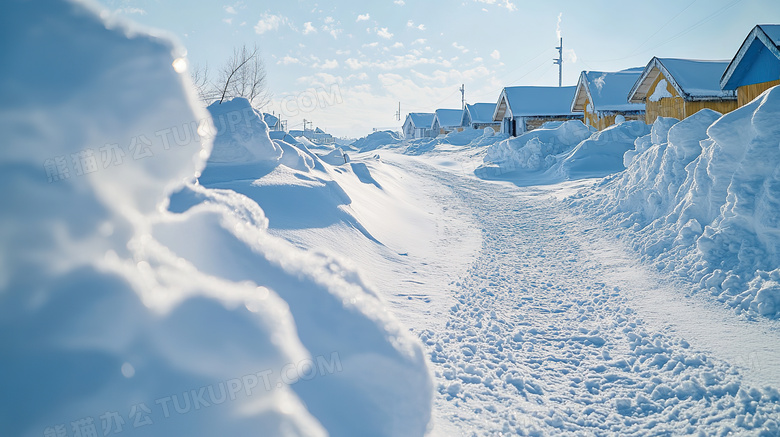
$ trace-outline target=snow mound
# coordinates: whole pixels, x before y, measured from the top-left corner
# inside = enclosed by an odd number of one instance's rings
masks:
[[[327,154],[317,156],[323,161],[331,165],[341,165],[346,164],[349,160],[348,156],[341,148],[337,148]]]
[[[594,134],[589,138],[580,143],[567,155],[550,169],[564,180],[602,177],[625,170],[624,157],[627,151],[634,149],[634,142],[640,137],[647,135],[651,127],[640,121],[627,121],[610,127]]]
[[[404,140],[403,135],[397,132],[387,130],[385,131],[378,131],[370,134],[353,142],[351,146],[361,152],[365,152],[374,150],[383,146],[400,143]]]
[[[484,164],[477,168],[476,174],[481,177],[495,177],[501,175],[522,172],[537,172],[546,170],[554,165],[558,161],[556,155],[566,152],[590,136],[595,130],[591,127],[585,125],[580,121],[574,120],[561,123],[552,123],[514,138],[510,138],[499,142],[489,147],[483,160]]]
[[[192,207],[179,214],[165,211],[169,192],[202,170],[213,146],[196,120],[209,120],[208,114],[199,109],[187,76],[173,70],[184,62],[171,55],[182,51],[168,42],[115,22],[105,22],[81,3],[44,0],[35,3],[14,0],[4,8],[1,44],[5,60],[0,76],[0,125],[10,146],[0,150],[2,219],[0,254],[0,328],[3,335],[0,427],[7,436],[94,435],[106,430],[131,435],[253,435],[304,436],[345,435],[423,435],[430,417],[432,387],[421,348],[391,316],[357,272],[331,256],[304,251],[268,233],[265,213],[253,200],[229,190],[190,185]],[[231,133],[228,115],[226,136],[215,118],[217,139],[224,148],[209,165],[260,163],[278,170],[283,151],[267,137],[267,129],[248,112]]]
[[[211,114],[216,133],[213,143],[213,149],[209,158],[209,162],[216,163],[244,164],[266,161],[276,162],[281,157],[282,151],[270,138],[268,134],[268,128],[263,119],[261,113],[252,107],[246,98],[235,98],[227,101],[213,103],[207,108]]]
[[[650,134],[637,140],[636,155],[626,160],[629,164],[626,171],[606,181],[575,203],[592,207],[618,225],[630,229],[629,236],[635,247],[661,270],[671,272],[697,283],[699,288],[739,311],[776,318],[780,313],[780,199],[777,194],[780,188],[780,129],[776,121],[780,115],[780,88],[774,87],[744,107],[723,116],[713,111],[703,110],[680,122],[670,119],[658,119]]]

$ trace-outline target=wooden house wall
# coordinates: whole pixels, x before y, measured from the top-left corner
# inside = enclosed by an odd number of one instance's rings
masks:
[[[766,90],[774,86],[780,85],[780,79],[775,81],[765,82],[738,87],[737,91],[738,103],[738,108],[745,105],[753,100]]]

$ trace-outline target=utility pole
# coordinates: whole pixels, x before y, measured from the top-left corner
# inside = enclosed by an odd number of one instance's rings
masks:
[[[558,47],[554,47],[558,50],[559,54],[558,58],[554,60],[554,64],[557,64],[559,69],[559,87],[563,86],[562,85],[562,68],[563,62],[562,53],[563,47],[562,36],[560,39],[560,44]]]
[[[398,106],[398,110],[395,115],[395,116],[398,122],[399,121],[401,120],[401,104],[399,101]]]
[[[465,110],[465,84],[462,84],[459,90],[461,92],[462,96],[462,110]]]

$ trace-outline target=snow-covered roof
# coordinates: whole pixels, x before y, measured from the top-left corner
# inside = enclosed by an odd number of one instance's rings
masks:
[[[462,114],[462,110],[456,109],[437,109],[435,112],[435,117],[438,121],[439,126],[444,127],[456,127],[460,126],[461,122]]]
[[[271,114],[265,113],[263,113],[263,119],[268,126],[271,127],[276,126],[279,121],[279,118]]]
[[[648,97],[647,93],[659,75],[663,75],[681,97],[688,101],[701,100],[732,100],[736,99],[734,91],[724,90],[720,88],[720,78],[728,65],[728,61],[718,60],[697,60],[654,57],[648,64],[631,90],[628,97],[630,103],[642,103]]]
[[[582,72],[578,83],[575,98],[572,103],[571,111],[584,112],[587,100],[592,105],[592,109],[598,111],[644,111],[645,104],[628,102],[628,95],[631,89],[641,75],[644,69],[641,67],[614,72],[586,71]]]
[[[411,122],[415,128],[424,128],[429,129],[432,127],[435,114],[433,113],[409,113],[406,120]]]
[[[476,103],[474,104],[467,104],[465,110],[468,113],[472,123],[493,123],[493,114],[496,107],[496,103]]]
[[[495,121],[499,111],[502,107],[502,100],[505,100],[513,116],[560,116],[579,115],[571,111],[571,104],[574,98],[576,90],[576,86],[560,87],[522,86],[504,88],[495,109],[493,117]]]
[[[741,86],[772,81],[780,79],[780,25],[758,25],[753,28],[728,66],[720,79],[720,86],[726,90],[734,90]]]

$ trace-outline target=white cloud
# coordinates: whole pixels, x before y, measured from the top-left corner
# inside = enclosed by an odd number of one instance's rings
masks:
[[[223,18],[225,19],[221,20],[229,25],[232,25],[232,22],[233,18]]]
[[[374,42],[370,43],[366,43],[361,46],[364,48],[365,48],[369,47],[374,48],[378,46],[380,44],[377,42]]]
[[[481,63],[485,60],[481,57],[477,57],[472,60],[477,63]]]
[[[341,23],[335,21],[333,17],[329,16],[324,19],[324,25],[320,27],[324,32],[329,33],[334,39],[338,39],[338,36],[343,33],[343,29],[342,29],[337,26]]]
[[[394,0],[394,3],[397,5],[401,6],[405,5],[405,1],[403,0]]]
[[[422,38],[419,38],[412,42],[412,44],[419,44],[421,45],[426,43],[426,39]]]
[[[311,33],[315,33],[318,31],[317,30],[312,24],[312,22],[305,22],[304,25],[303,34],[306,35]]]
[[[356,22],[365,21],[366,21],[370,19],[370,16],[367,12],[366,14],[362,14],[357,16]]]
[[[328,69],[333,69],[338,68],[339,64],[337,60],[333,59],[334,60],[327,60],[321,64],[319,64],[315,65],[315,68]]]
[[[396,48],[402,48],[404,47],[403,43],[399,42],[397,42],[391,47]]]
[[[297,58],[292,57],[288,55],[287,55],[277,62],[277,64],[287,65],[296,64],[301,64],[302,62]]]
[[[354,70],[360,69],[364,66],[363,65],[359,60],[352,58],[348,58],[345,62],[348,67]]]
[[[236,9],[232,6],[224,6],[225,11],[229,14],[237,14],[237,13]]]
[[[119,9],[115,10],[115,13],[118,14],[132,15],[134,14],[141,15],[145,15],[148,13],[143,9],[135,7],[126,7]]]
[[[497,5],[501,7],[504,7],[510,11],[518,10],[516,6],[511,0],[475,0],[476,2],[493,5]]]
[[[383,28],[377,29],[377,35],[383,38],[389,39],[393,37],[393,34],[388,31],[388,28],[384,27],[386,28]]]
[[[254,27],[257,34],[262,34],[271,31],[277,30],[281,25],[286,23],[287,19],[280,15],[275,15],[264,13],[261,18],[258,22]]]
[[[407,23],[407,27],[414,28],[416,28],[422,31],[424,31],[426,28],[427,27],[423,24],[415,25],[415,24],[412,20],[408,20]]]
[[[494,50],[490,55],[493,59],[498,60],[500,59],[500,53],[498,50]]]
[[[460,45],[456,42],[453,42],[451,46],[459,50],[460,50],[464,53],[468,53],[470,51],[464,46]]]

